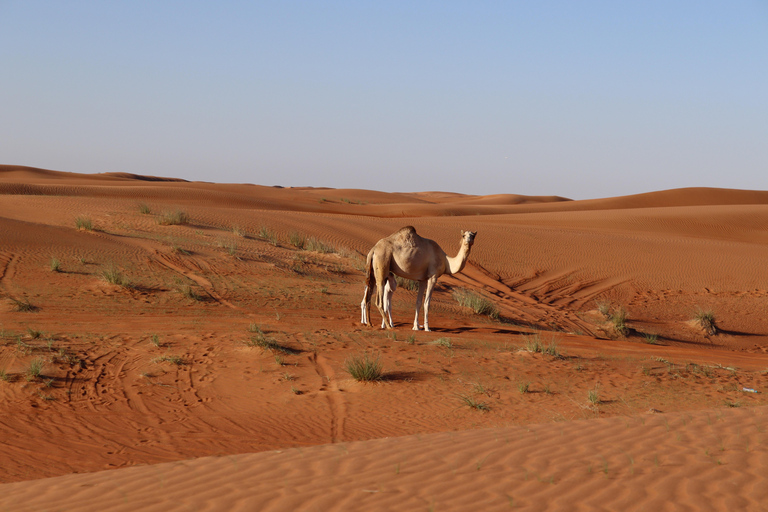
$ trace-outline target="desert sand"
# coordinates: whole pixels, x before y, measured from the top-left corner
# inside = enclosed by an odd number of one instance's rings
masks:
[[[768,191],[692,188],[585,201],[515,195],[469,196],[446,191],[406,193],[205,183],[127,174],[81,174],[0,165],[0,510],[765,510],[768,506],[768,228]],[[468,264],[461,274],[441,277],[432,298],[429,332],[411,331],[416,293],[402,282],[393,299],[394,331],[381,330],[377,308],[372,308],[373,328],[360,325],[364,255],[377,240],[409,224],[454,256],[463,230],[478,231]],[[382,380],[363,384],[346,372],[346,360],[366,354],[381,360]],[[495,314],[478,314],[455,299],[458,291],[487,298]],[[696,318],[709,311],[717,329],[709,333]]]

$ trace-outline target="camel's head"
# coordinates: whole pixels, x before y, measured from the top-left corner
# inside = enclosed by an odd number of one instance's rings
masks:
[[[475,236],[477,232],[465,231],[461,231],[463,242],[465,243],[471,247],[473,245]]]

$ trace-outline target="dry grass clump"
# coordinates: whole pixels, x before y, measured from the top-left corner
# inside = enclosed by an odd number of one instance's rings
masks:
[[[454,299],[462,306],[470,308],[475,314],[482,315],[487,315],[493,319],[498,320],[500,315],[496,306],[487,298],[472,291],[464,289],[458,289],[453,292]]]
[[[126,288],[132,287],[131,286],[130,280],[123,274],[121,270],[117,268],[114,264],[110,264],[104,269],[100,273],[101,277],[107,282],[111,284]]]
[[[612,324],[614,332],[621,337],[626,337],[629,333],[629,329],[626,324],[627,314],[626,310],[622,306],[613,304],[609,301],[598,301],[596,304],[599,312]]]
[[[159,216],[157,220],[158,224],[166,226],[169,225],[185,225],[189,223],[190,219],[188,214],[180,210],[169,212],[165,212]]]
[[[21,299],[9,298],[14,311],[19,312],[32,312],[37,310],[38,308],[30,303],[27,298]]]
[[[418,291],[419,287],[419,282],[414,280],[409,279],[398,276],[395,276],[398,287],[404,289],[411,291]]]
[[[715,322],[715,316],[712,310],[706,310],[698,309],[694,315],[694,319],[700,326],[706,334],[711,336],[717,334],[717,328]]]
[[[313,237],[308,237],[306,241],[305,249],[309,251],[322,253],[326,254],[335,253],[337,248],[327,243]]]
[[[305,248],[307,242],[307,238],[304,234],[294,231],[289,234],[289,240],[290,244],[300,250]]]
[[[92,231],[94,228],[91,219],[86,217],[77,217],[75,220],[76,229],[81,230]]]
[[[383,367],[379,355],[373,356],[365,353],[362,355],[353,355],[346,359],[345,364],[345,369],[355,380],[363,382],[369,382],[378,381],[383,378]]]
[[[561,357],[561,353],[559,351],[557,342],[553,337],[549,343],[543,343],[540,333],[529,335],[524,335],[523,338],[525,343],[524,350],[533,353],[539,353],[552,356],[557,358]]]

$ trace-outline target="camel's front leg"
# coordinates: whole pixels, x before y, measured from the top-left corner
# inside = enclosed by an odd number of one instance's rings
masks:
[[[413,326],[413,330],[420,330],[419,322],[420,311],[423,299],[427,285],[427,281],[425,280],[423,281],[419,281],[419,290],[417,295],[415,311],[415,317]]]
[[[432,277],[427,281],[426,292],[424,300],[424,331],[430,331],[428,323],[428,314],[430,301],[433,290],[436,283],[436,277]]]

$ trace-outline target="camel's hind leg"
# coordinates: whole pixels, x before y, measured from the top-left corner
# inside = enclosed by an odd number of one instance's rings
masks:
[[[435,284],[437,279],[434,276],[427,281],[425,297],[424,298],[424,331],[430,331],[428,323],[428,317],[430,301],[433,290]]]
[[[390,273],[387,278],[385,285],[384,292],[384,310],[386,313],[389,320],[389,324],[393,327],[394,326],[391,313],[392,309],[392,301],[393,295],[397,288],[397,284],[395,276],[391,273]],[[382,318],[382,329],[386,327],[386,323],[385,318]]]
[[[369,317],[370,315],[369,308],[370,310],[370,296],[371,294],[367,285],[365,288],[364,295],[363,299],[361,303],[361,324],[370,325]]]
[[[385,309],[385,298],[384,300],[386,282],[389,274],[389,270],[382,267],[374,265],[374,272],[376,284],[376,305],[381,315],[387,329],[392,329],[391,319],[388,324],[387,322],[388,318]]]

